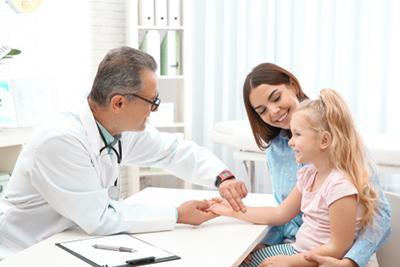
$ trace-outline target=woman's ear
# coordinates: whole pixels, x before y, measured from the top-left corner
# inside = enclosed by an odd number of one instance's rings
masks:
[[[299,97],[300,91],[297,85],[292,78],[289,78],[289,85],[290,87],[294,92],[297,97]]]
[[[322,149],[326,149],[331,145],[332,141],[332,136],[329,132],[325,131],[322,134],[321,142],[320,147]]]

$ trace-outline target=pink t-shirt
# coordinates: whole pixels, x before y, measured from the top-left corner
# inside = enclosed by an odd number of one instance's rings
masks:
[[[303,223],[296,235],[296,240],[293,247],[299,252],[304,252],[309,251],[329,242],[330,237],[329,206],[338,199],[351,195],[358,194],[357,190],[350,180],[343,175],[343,173],[337,170],[332,170],[332,171],[317,191],[310,192],[311,185],[313,184],[317,171],[313,165],[309,165],[299,170],[298,174],[297,189],[302,193],[301,210],[303,213]],[[361,218],[363,214],[363,206],[358,203],[356,221],[356,230],[361,229]]]

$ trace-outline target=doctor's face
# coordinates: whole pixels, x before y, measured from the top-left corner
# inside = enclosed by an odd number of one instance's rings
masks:
[[[155,73],[150,70],[146,69],[141,72],[141,77],[143,84],[143,88],[139,91],[135,93],[136,97],[129,101],[124,115],[124,123],[127,131],[141,131],[145,129],[145,125],[148,118],[152,110],[157,111],[157,109],[153,110],[156,106],[151,103],[157,103],[158,96],[157,87],[157,78]]]
[[[296,89],[286,84],[276,85],[262,84],[251,90],[249,97],[250,102],[252,106],[255,111],[260,117],[264,122],[274,127],[285,129],[290,129],[290,120],[293,113],[297,107],[299,103],[299,101],[296,95]]]

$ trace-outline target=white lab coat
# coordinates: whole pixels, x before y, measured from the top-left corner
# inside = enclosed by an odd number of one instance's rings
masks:
[[[107,154],[105,149],[100,156],[99,150],[104,146],[93,116],[88,106],[80,113],[62,113],[46,126],[37,131],[30,142],[23,149],[19,157],[6,192],[0,203],[0,258],[30,246],[54,234],[77,225],[89,234],[104,235],[122,232],[147,232],[173,229],[176,222],[176,207],[165,206],[128,205],[121,201],[112,200],[107,192],[119,174],[116,156]],[[133,165],[161,167],[190,182],[212,187],[216,176],[227,167],[208,151],[192,142],[180,140],[175,134],[161,133],[148,125],[143,132],[122,132],[122,165]]]

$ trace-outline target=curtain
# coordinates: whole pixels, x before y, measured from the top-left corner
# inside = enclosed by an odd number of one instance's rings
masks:
[[[190,17],[193,34],[192,43],[193,58],[191,67],[193,88],[193,140],[205,146],[214,152],[233,169],[243,175],[243,167],[232,158],[232,150],[213,143],[209,137],[215,121],[246,119],[242,97],[242,86],[246,75],[256,65],[263,62],[275,63],[293,72],[298,78],[305,92],[314,98],[322,88],[334,88],[344,96],[350,107],[359,130],[364,133],[400,132],[400,124],[396,115],[400,113],[398,101],[400,94],[396,78],[400,76],[400,69],[397,65],[400,60],[400,1],[390,0],[256,0],[249,1],[238,0],[192,0]],[[260,166],[258,172],[258,191],[264,191],[265,175],[265,166]]]

